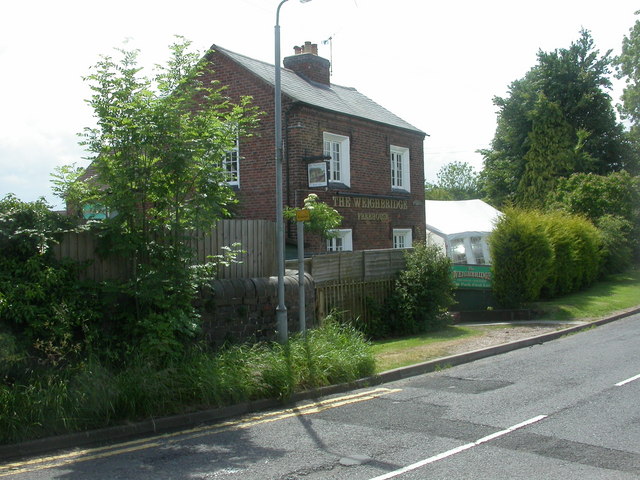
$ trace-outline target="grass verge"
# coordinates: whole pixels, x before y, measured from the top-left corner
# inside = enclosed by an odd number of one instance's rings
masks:
[[[636,267],[624,273],[612,275],[582,291],[556,299],[536,303],[533,308],[538,312],[538,318],[542,320],[561,320],[594,319],[606,316],[614,312],[632,308],[640,305],[640,268]]]
[[[478,330],[472,328],[459,326],[449,326],[436,332],[397,339],[393,339],[373,342],[372,351],[376,360],[376,373],[445,356],[448,348],[453,344],[481,334]]]

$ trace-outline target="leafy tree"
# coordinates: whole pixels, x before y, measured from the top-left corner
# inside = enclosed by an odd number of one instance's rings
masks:
[[[581,152],[584,144],[579,137],[579,143],[576,147],[573,131],[557,104],[548,101],[545,95],[541,93],[534,109],[530,114],[532,121],[531,130],[528,135],[529,149],[523,158],[525,168],[515,193],[515,197],[519,207],[538,208],[543,207],[547,196],[554,188],[557,180],[580,168],[581,163],[589,160],[589,156]],[[587,133],[583,133],[580,137],[585,137]]]
[[[574,172],[590,172],[605,174],[634,166],[634,160],[629,154],[623,135],[623,129],[617,120],[607,91],[612,87],[609,78],[611,62],[610,51],[601,56],[594,47],[590,32],[583,30],[578,40],[567,49],[558,49],[549,53],[539,51],[537,64],[521,79],[515,81],[510,85],[508,98],[495,97],[493,102],[499,109],[496,132],[490,149],[481,151],[484,157],[484,166],[482,177],[485,193],[493,204],[501,205],[518,200],[518,188],[527,171],[528,161],[533,160],[539,163],[542,159],[546,148],[552,148],[551,157],[571,157],[578,150],[580,154],[572,167]],[[542,131],[558,127],[560,131],[552,135],[556,140],[550,145],[545,145]],[[540,171],[543,166],[539,164],[529,167],[530,173],[524,185],[531,184],[533,171]],[[548,103],[543,110],[540,103],[541,93]],[[546,127],[541,125],[542,118],[547,118]],[[554,109],[560,110],[563,122],[557,112],[553,113]],[[537,130],[534,134],[534,123]]]
[[[559,206],[569,212],[585,216],[593,222],[606,215],[616,215],[634,223],[638,222],[638,218],[640,206],[640,178],[631,176],[628,172],[622,171],[603,176],[592,174],[575,174],[560,180],[555,191],[550,198],[550,205]]]
[[[441,167],[437,174],[437,184],[426,183],[425,188],[425,195],[427,199],[434,200],[463,200],[479,198],[480,196],[479,175],[471,165],[465,162],[454,161]]]
[[[120,59],[103,56],[86,79],[94,93],[87,103],[94,109],[97,127],[85,129],[83,143],[93,155],[91,165],[79,180],[77,169],[69,168],[58,172],[56,187],[70,206],[79,209],[88,205],[109,213],[97,226],[103,239],[103,254],[122,256],[130,261],[130,280],[119,288],[119,302],[130,300],[130,313],[121,320],[148,351],[170,354],[197,329],[197,315],[191,304],[195,288],[194,269],[190,268],[191,251],[184,241],[195,229],[209,229],[220,218],[228,215],[235,200],[233,192],[227,185],[224,161],[239,136],[247,136],[258,119],[248,97],[233,105],[224,95],[224,89],[206,74],[213,67],[207,58],[189,50],[190,43],[179,36],[170,49],[171,55],[166,65],[156,67],[154,77],[144,76],[137,62],[138,51],[119,49]]]
[[[443,188],[438,186],[438,184],[434,184],[429,182],[425,182],[425,199],[430,200],[449,201],[454,200],[453,195],[448,191]]]
[[[625,80],[625,86],[621,97],[622,103],[618,107],[622,117],[629,120],[631,124],[629,135],[632,150],[632,154],[636,160],[634,164],[628,169],[633,173],[640,173],[640,122],[640,20],[636,20],[635,25],[629,30],[629,35],[624,37],[622,47],[622,52],[620,56],[615,59],[617,70],[617,77]],[[636,15],[640,14],[639,10]]]
[[[575,174],[558,182],[555,191],[549,196],[548,203],[550,207],[561,209],[572,214],[582,215],[599,227],[603,236],[605,269],[609,272],[620,271],[628,266],[632,259],[634,251],[640,253],[640,243],[638,239],[640,235],[640,177],[634,177],[625,171],[621,171],[604,176],[592,174]]]
[[[632,130],[637,134],[640,127],[640,20],[636,20],[635,25],[629,30],[629,35],[624,37],[622,45],[622,54],[615,59],[617,70],[617,77],[625,80],[625,87],[621,98],[623,103],[620,106],[621,113],[632,121]],[[640,14],[637,10],[636,15]]]

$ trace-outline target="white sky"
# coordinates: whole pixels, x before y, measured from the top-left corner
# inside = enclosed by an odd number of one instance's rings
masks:
[[[425,171],[427,180],[434,181],[441,166],[452,161],[465,161],[480,169],[482,160],[475,150],[488,147],[495,131],[496,114],[491,98],[505,95],[509,84],[523,76],[536,63],[536,52],[566,48],[578,38],[581,27],[589,29],[601,54],[610,49],[618,55],[623,39],[636,20],[634,13],[640,7],[636,0],[538,0],[530,3],[511,0],[317,0],[304,4],[291,0],[282,7],[280,20],[282,57],[293,54],[293,46],[309,41],[319,44],[319,55],[330,58],[329,46],[320,42],[333,36],[333,83],[353,87],[430,135],[425,142]],[[76,133],[93,124],[92,113],[84,101],[90,93],[82,79],[101,54],[110,54],[128,38],[128,47],[141,49],[143,66],[163,63],[174,35],[182,35],[193,41],[194,47],[202,52],[214,44],[273,64],[275,11],[280,0],[179,0],[112,0],[105,2],[70,0],[30,0],[4,3],[0,23],[0,198],[11,191],[27,202],[43,196],[55,207],[61,202],[51,195],[49,177],[55,166],[74,163],[86,166]],[[612,94],[616,103],[620,93],[619,87]]]

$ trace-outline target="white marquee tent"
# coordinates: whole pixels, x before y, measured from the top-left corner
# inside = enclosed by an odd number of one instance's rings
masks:
[[[447,201],[437,201],[427,200],[425,204],[427,236],[427,241],[441,246],[455,264],[491,264],[490,254],[487,242],[487,238],[502,213],[481,200]]]

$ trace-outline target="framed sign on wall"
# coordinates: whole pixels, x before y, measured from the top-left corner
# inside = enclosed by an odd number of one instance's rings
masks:
[[[312,163],[308,164],[308,173],[309,187],[327,187],[327,166],[326,162],[319,162],[317,163]]]

